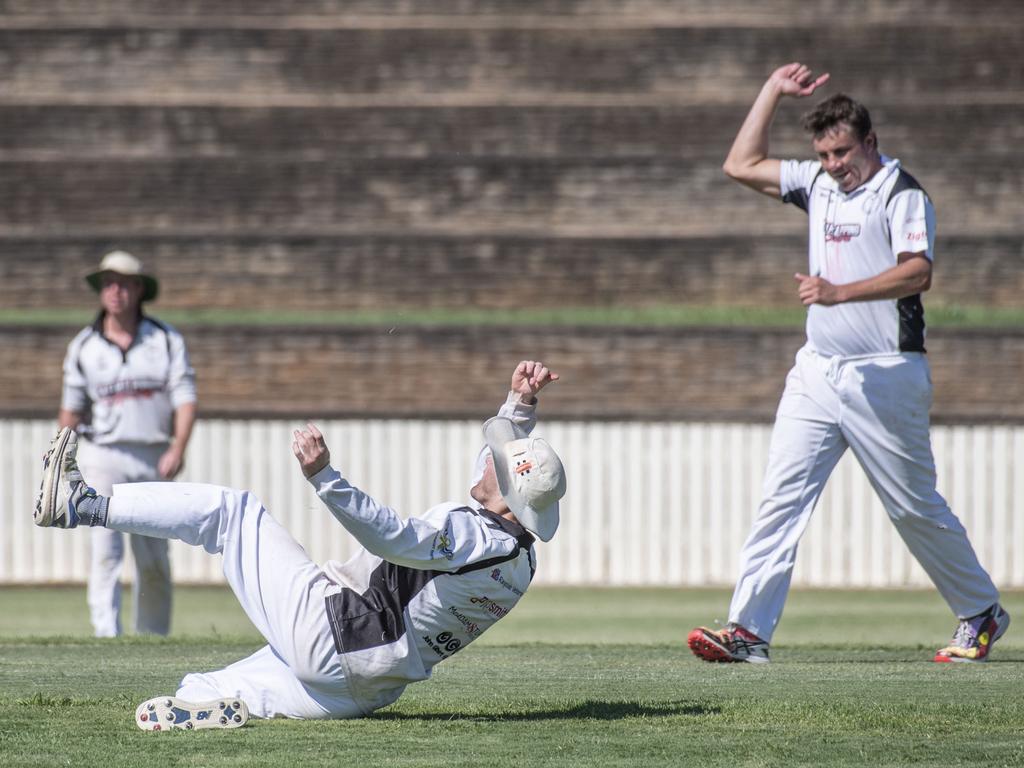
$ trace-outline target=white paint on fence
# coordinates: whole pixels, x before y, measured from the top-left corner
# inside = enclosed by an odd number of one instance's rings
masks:
[[[563,455],[569,481],[560,530],[553,542],[539,545],[538,583],[593,585],[729,585],[736,576],[737,554],[758,506],[770,430],[766,425],[686,423],[613,423],[547,422],[537,428]],[[473,462],[480,443],[479,425],[472,421],[329,421],[322,425],[336,465],[355,483],[405,515],[416,514],[443,500],[465,501]],[[968,529],[981,560],[1001,587],[1024,587],[1024,479],[1024,427],[958,426],[932,429],[940,489]],[[317,561],[348,558],[353,541],[316,498],[290,453],[292,423],[273,421],[204,421],[197,423],[183,480],[214,483],[253,490]],[[902,544],[856,462],[848,452],[836,469],[802,542],[793,583],[805,586],[892,587],[927,585],[927,578]],[[0,420],[0,583],[84,582],[88,568],[88,537],[85,532],[37,529],[30,517],[40,477],[42,455],[55,429],[51,421]],[[221,583],[218,558],[176,542],[172,546],[173,571],[178,582]]]

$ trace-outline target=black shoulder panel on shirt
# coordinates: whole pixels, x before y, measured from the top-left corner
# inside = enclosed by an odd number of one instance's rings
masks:
[[[806,213],[808,212],[810,196],[818,179],[824,171],[823,167],[819,169],[806,192],[802,189],[793,190],[782,197],[782,202],[792,204],[804,211]]]
[[[925,329],[924,310],[920,293],[897,300],[897,305],[899,321],[899,343],[901,352],[927,352],[924,345],[925,335]]]
[[[143,319],[150,322],[165,333],[169,332],[166,324],[154,317],[149,315],[143,315]]]
[[[102,323],[103,313],[101,312],[94,322],[88,327],[90,332],[82,341],[77,350],[77,355],[75,361],[75,365],[82,376],[85,377],[86,373],[81,360],[83,348],[91,336],[98,334],[102,335]]]
[[[783,202],[795,205],[806,213],[808,210],[808,194],[802,189],[798,189],[785,194],[782,198]]]
[[[328,619],[338,653],[345,653],[378,647],[394,643],[405,634],[404,611],[416,595],[431,581],[439,576],[464,574],[491,567],[517,558],[524,548],[528,554],[534,539],[527,534],[524,538],[517,537],[517,546],[511,553],[468,564],[455,571],[427,570],[410,568],[384,561],[371,573],[367,590],[361,594],[347,588],[326,598]]]
[[[898,172],[896,181],[886,200],[886,209],[898,193],[905,191],[916,189],[926,193],[924,189],[914,177],[901,168]]]
[[[166,350],[169,360],[171,356],[171,346],[169,329],[166,324],[154,317],[147,315],[143,315],[143,319],[147,320],[164,333]]]

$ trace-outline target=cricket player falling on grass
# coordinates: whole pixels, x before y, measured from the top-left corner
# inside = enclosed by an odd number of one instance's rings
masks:
[[[880,153],[867,109],[843,94],[826,99],[803,119],[818,159],[810,162],[769,158],[769,128],[781,97],[808,97],[830,78],[827,74],[815,78],[808,67],[795,62],[777,69],[767,80],[735,139],[724,165],[726,174],[758,192],[800,207],[809,217],[809,270],[795,275],[798,295],[807,308],[807,340],[786,380],[771,439],[762,505],[740,556],[740,570],[726,628],[716,631],[701,626],[689,633],[689,647],[698,657],[710,661],[768,662],[768,646],[782,612],[799,540],[830,474],[847,448],[852,450],[902,538],[960,621],[950,644],[936,652],[934,661],[984,661],[1011,620],[999,604],[999,592],[978,560],[962,525],[938,492],[928,426],[932,389],[924,342],[924,316],[920,295],[930,287],[935,233],[934,209],[925,191],[896,161]]]
[[[397,700],[408,684],[428,678],[434,665],[465,647],[513,608],[529,586],[536,567],[535,537],[548,542],[559,525],[559,500],[565,492],[565,475],[559,458],[543,439],[528,437],[536,422],[536,394],[559,376],[537,361],[523,361],[514,370],[506,403],[482,426],[486,446],[479,455],[472,490],[473,506],[444,502],[407,521],[351,484],[332,465],[323,436],[314,425],[295,431],[292,449],[304,473],[329,511],[362,546],[350,560],[317,566],[250,492],[208,485],[147,483],[115,485],[110,498],[96,494],[79,471],[75,459],[77,436],[72,429],[62,429],[47,453],[35,524],[65,528],[102,525],[113,530],[179,540],[222,555],[224,576],[250,619],[268,643],[256,653],[221,670],[185,675],[176,694],[144,701],[136,711],[136,723],[143,729],[238,727],[250,716],[310,719],[351,718],[366,715]]]

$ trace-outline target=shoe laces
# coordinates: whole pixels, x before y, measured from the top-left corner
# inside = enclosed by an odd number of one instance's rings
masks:
[[[978,638],[981,633],[983,627],[990,617],[989,612],[978,616],[967,619],[961,620],[953,635],[952,641],[952,645],[962,648],[971,648],[978,645]]]

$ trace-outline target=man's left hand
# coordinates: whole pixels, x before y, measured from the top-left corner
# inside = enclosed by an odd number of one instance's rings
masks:
[[[798,293],[804,306],[809,306],[813,304],[819,304],[825,306],[830,306],[843,302],[841,288],[821,277],[813,277],[796,272],[795,277],[799,284]]]
[[[307,423],[307,429],[294,431],[292,448],[304,475],[309,478],[318,473],[330,463],[330,453],[327,447],[323,436],[319,429],[312,423]]]
[[[159,475],[163,480],[172,480],[179,474],[184,467],[184,458],[182,452],[178,449],[176,445],[173,445],[159,458],[157,467]]]
[[[513,373],[510,387],[512,392],[516,393],[524,403],[531,404],[536,400],[536,394],[548,384],[559,379],[559,374],[549,370],[547,366],[538,361],[521,361]]]

